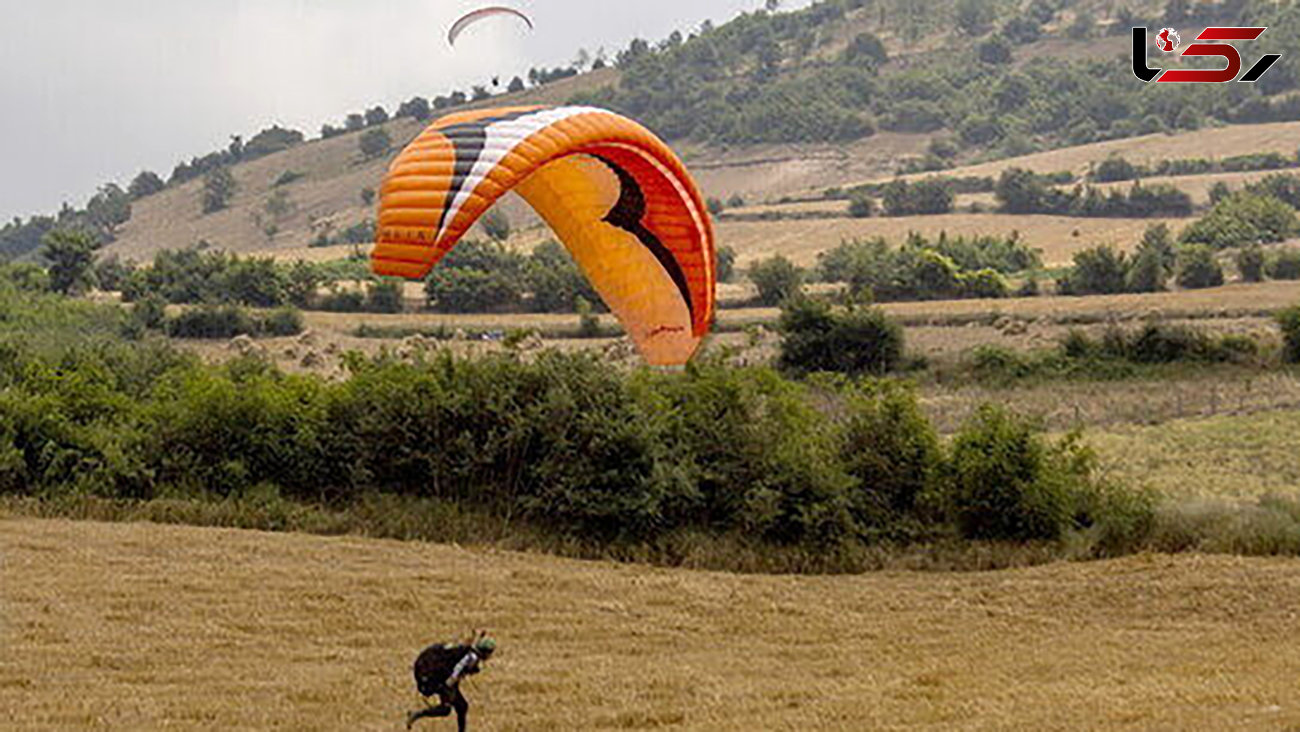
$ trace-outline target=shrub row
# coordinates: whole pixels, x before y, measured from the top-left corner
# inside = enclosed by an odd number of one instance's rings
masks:
[[[1094,182],[1114,182],[1154,176],[1183,176],[1227,172],[1273,170],[1296,167],[1300,164],[1297,157],[1288,157],[1276,152],[1246,154],[1218,159],[1194,158],[1165,158],[1150,164],[1134,163],[1121,156],[1113,155],[1094,166],[1087,177]]]
[[[1017,272],[1040,265],[1039,254],[1021,243],[1016,235],[1003,239],[992,237],[950,238],[943,234],[934,242],[913,233],[900,247],[892,247],[882,238],[846,241],[836,248],[819,255],[818,271],[823,280],[848,283],[853,294],[883,302],[887,301],[1006,297],[1012,293],[1003,272]]]
[[[1137,365],[1185,363],[1256,363],[1264,351],[1259,342],[1252,337],[1233,334],[1217,335],[1194,327],[1153,322],[1136,329],[1125,329],[1115,326],[1106,329],[1099,338],[1073,328],[1060,341],[1056,348],[1032,352],[1023,352],[992,344],[974,348],[968,360],[968,365],[976,379],[998,382],[1035,378],[1075,378],[1104,379],[1133,377]]]
[[[303,321],[299,311],[291,307],[281,307],[262,315],[254,315],[239,307],[230,305],[220,306],[207,305],[185,310],[175,316],[166,318],[161,325],[169,336],[177,338],[212,339],[225,339],[241,335],[258,336],[288,336],[300,334],[303,329]],[[148,313],[150,305],[143,301],[135,306],[141,314],[133,318],[131,322],[148,328],[154,316]]]
[[[681,528],[748,537],[758,542],[823,548],[859,541],[960,532],[970,538],[1050,539],[1104,516],[1081,515],[1100,487],[1078,446],[1052,443],[1017,416],[986,409],[959,436],[951,451],[943,449],[910,390],[891,382],[799,384],[763,368],[735,369],[716,363],[697,363],[681,374],[624,373],[589,356],[545,352],[529,363],[506,355],[464,361],[442,353],[420,363],[350,357],[351,378],[340,383],[284,374],[256,358],[210,367],[150,345],[93,348],[73,348],[51,359],[8,345],[0,356],[0,492],[51,497],[71,494],[138,499],[178,496],[213,498],[271,494],[322,505],[345,505],[376,491],[453,503],[502,516],[513,515],[552,532],[611,541],[651,541]]]
[[[1169,184],[1143,185],[1136,181],[1128,191],[1113,189],[1107,193],[1093,186],[1078,186],[1068,191],[1057,189],[1032,172],[1012,167],[1002,173],[995,187],[995,194],[1001,210],[1008,213],[1092,217],[1133,217],[1186,216],[1192,212],[1192,201],[1188,194]]]

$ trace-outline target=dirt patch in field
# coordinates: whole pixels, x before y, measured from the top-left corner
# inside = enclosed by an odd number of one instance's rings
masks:
[[[502,648],[483,675],[467,682],[474,730],[640,729],[664,726],[705,729],[1062,728],[1283,728],[1300,723],[1295,694],[1300,638],[1294,631],[1300,599],[1300,565],[1293,560],[1142,556],[1116,561],[970,574],[892,572],[848,577],[771,577],[656,569],[423,544],[208,529],[0,519],[0,710],[11,729],[396,729],[416,701],[407,665],[422,645],[480,625],[494,630]]]

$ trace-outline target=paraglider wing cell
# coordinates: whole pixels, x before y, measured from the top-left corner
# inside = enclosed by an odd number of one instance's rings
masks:
[[[633,121],[599,108],[577,107],[523,107],[465,112],[438,119],[397,157],[384,182],[380,201],[378,242],[372,257],[375,273],[423,278],[505,191],[514,190],[536,210],[567,248],[650,364],[679,365],[689,359],[710,327],[715,300],[715,258],[712,226],[698,189],[675,154],[653,134]]]
[[[448,41],[450,45],[454,46],[457,39],[465,29],[476,23],[491,17],[500,15],[516,17],[524,22],[531,31],[534,27],[533,22],[528,16],[516,9],[502,6],[493,6],[479,9],[466,14],[453,23],[448,33]]]

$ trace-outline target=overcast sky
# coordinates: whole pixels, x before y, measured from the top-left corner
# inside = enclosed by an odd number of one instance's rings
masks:
[[[692,30],[707,18],[719,24],[742,11],[760,8],[760,0],[181,0],[0,0],[0,220],[54,211],[65,199],[79,207],[104,181],[126,183],[143,168],[167,177],[177,161],[225,147],[231,134],[251,135],[275,122],[317,136],[322,122],[340,122],[345,113],[382,103],[391,113],[399,102],[418,94],[428,98],[489,80],[492,75],[524,75],[530,66],[568,64],[578,48],[618,50],[636,35],[657,41],[675,29]],[[489,20],[466,31],[453,51],[445,41],[447,27],[464,12],[491,4],[512,5],[531,14],[538,28],[534,34],[508,19]],[[784,7],[805,6],[809,0],[786,0]]]

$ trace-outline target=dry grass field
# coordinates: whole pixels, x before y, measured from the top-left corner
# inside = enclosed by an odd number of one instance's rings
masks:
[[[1280,122],[1254,125],[1238,125],[1172,133],[1163,133],[1083,145],[960,167],[945,171],[944,175],[997,177],[1005,169],[1017,167],[1039,172],[1071,171],[1080,175],[1086,173],[1090,165],[1113,155],[1120,155],[1134,162],[1150,162],[1163,159],[1200,158],[1220,158],[1251,153],[1276,152],[1293,157],[1300,146],[1300,122]],[[905,176],[905,178],[921,178],[931,174]]]
[[[1256,372],[1209,369],[1157,378],[1094,381],[1078,380],[1031,383],[1009,387],[966,383],[958,385],[926,384],[921,393],[921,406],[941,433],[954,433],[985,404],[994,403],[1040,419],[1047,429],[1063,432],[1082,427],[1091,435],[1118,429],[1121,436],[1100,438],[1103,453],[1129,459],[1144,453],[1124,454],[1135,445],[1124,430],[1150,427],[1152,435],[1161,433],[1165,424],[1176,421],[1235,416],[1246,420],[1280,410],[1300,410],[1300,379],[1293,373]],[[1221,482],[1209,481],[1227,495],[1235,495],[1237,491]],[[1231,471],[1214,473],[1216,478],[1231,482]],[[1156,455],[1169,444],[1144,451]]]
[[[1250,284],[1238,283],[1195,291],[1079,297],[1049,296],[995,300],[960,300],[890,303],[882,306],[887,313],[910,325],[961,323],[967,321],[992,321],[1004,316],[1024,320],[1058,324],[1092,320],[1130,321],[1158,315],[1169,317],[1223,317],[1260,314],[1292,305],[1300,298],[1300,282],[1272,281]],[[576,327],[578,318],[572,314],[443,314],[428,312],[394,314],[310,312],[303,313],[307,327],[323,332],[348,333],[361,326],[404,328],[492,329]],[[718,322],[728,327],[755,322],[774,322],[779,315],[777,308],[737,308],[718,310]],[[616,322],[606,314],[600,318],[607,326]],[[747,290],[735,290],[736,296],[743,296]]]
[[[492,628],[502,648],[483,675],[467,682],[473,730],[702,729],[1286,729],[1300,724],[1294,686],[1300,663],[1300,637],[1294,631],[1300,599],[1300,565],[1293,560],[1144,555],[1121,560],[966,574],[893,572],[833,577],[748,576],[589,562],[451,546],[136,524],[103,524],[9,518],[0,522],[0,718],[12,730],[151,729],[296,729],[397,730],[416,702],[408,664],[422,645],[477,626]],[[450,729],[446,720],[421,729]]]
[[[1191,219],[1130,219],[988,214],[954,213],[936,216],[856,219],[845,218],[833,219],[777,221],[722,221],[717,224],[718,244],[734,247],[738,254],[737,266],[744,267],[760,259],[780,253],[803,267],[815,264],[817,255],[838,245],[846,239],[880,237],[899,243],[912,231],[934,239],[942,231],[952,235],[1006,235],[1017,230],[1026,243],[1043,251],[1044,263],[1048,266],[1067,265],[1077,251],[1107,243],[1123,251],[1135,248],[1147,226],[1164,221],[1176,232]]]
[[[1269,494],[1300,495],[1300,411],[1278,411],[1260,414],[1219,416],[1214,418],[1178,420],[1157,426],[1118,426],[1089,436],[1089,441],[1106,457],[1106,466],[1117,479],[1129,485],[1152,487],[1167,496],[1192,499],[1227,498],[1255,498]],[[1292,381],[1294,405],[1300,406],[1300,383]]]

